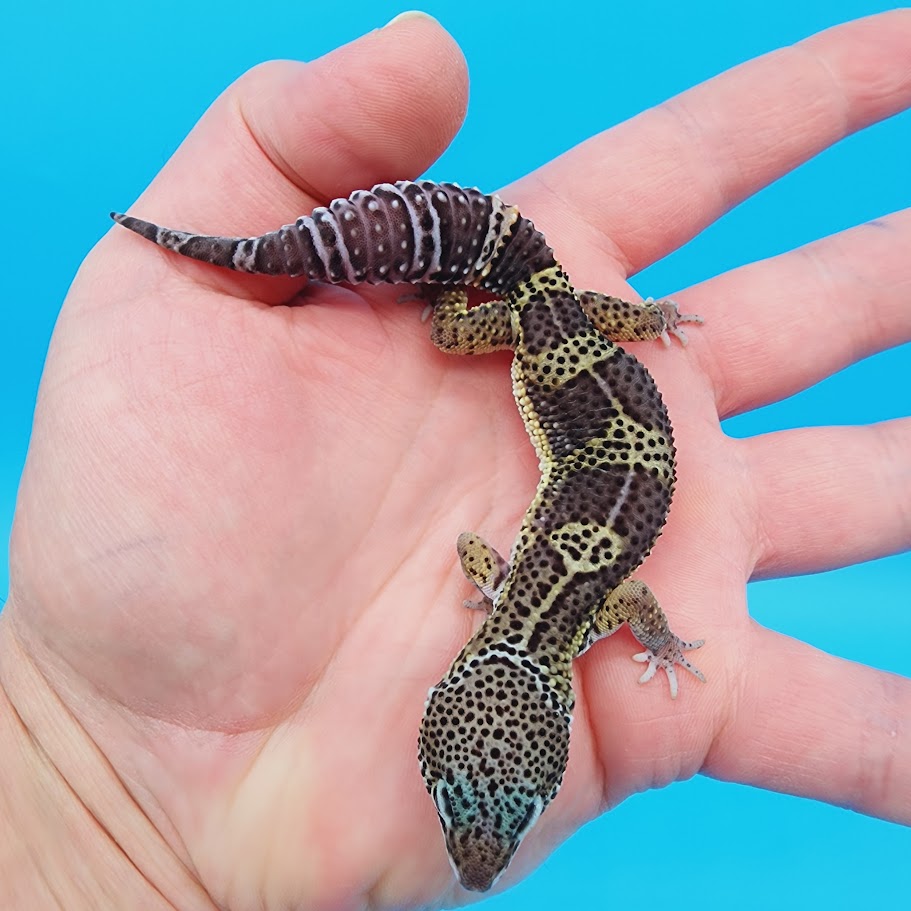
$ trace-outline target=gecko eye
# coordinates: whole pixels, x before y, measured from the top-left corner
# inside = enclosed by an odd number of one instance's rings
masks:
[[[439,814],[444,822],[449,825],[453,824],[454,812],[452,801],[446,783],[441,780],[436,783],[433,793],[433,797]]]
[[[543,809],[543,800],[540,796],[536,796],[530,805],[518,827],[515,837],[517,843],[522,840],[538,819]]]

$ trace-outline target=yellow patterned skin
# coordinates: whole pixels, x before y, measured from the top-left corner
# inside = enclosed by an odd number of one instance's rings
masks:
[[[634,357],[612,343],[607,336],[634,339],[661,337],[683,319],[666,303],[631,304],[593,292],[575,293],[558,264],[530,276],[500,300],[469,309],[462,289],[438,293],[431,336],[442,349],[470,355],[511,346],[514,395],[540,461],[541,479],[507,562],[475,534],[462,534],[458,548],[464,571],[480,590],[488,617],[428,697],[419,739],[422,774],[437,807],[453,866],[464,888],[486,892],[506,868],[522,839],[559,790],[567,760],[573,703],[572,661],[596,640],[627,623],[647,651],[636,657],[649,663],[643,681],[663,667],[676,694],[675,664],[703,678],[682,653],[703,643],[681,641],[670,630],[665,616],[645,584],[626,579],[647,555],[666,520],[675,479],[671,423],[650,374]]]
[[[165,249],[202,261],[246,273],[300,276],[325,282],[416,283],[436,290],[431,338],[440,349],[466,355],[513,348],[512,380],[518,406],[540,461],[541,479],[508,561],[472,532],[459,536],[457,547],[464,572],[481,592],[481,600],[465,602],[489,615],[429,695],[419,735],[420,764],[425,784],[437,807],[450,860],[464,888],[485,892],[506,868],[521,841],[559,790],[567,760],[573,703],[572,661],[593,643],[626,623],[645,650],[635,658],[648,664],[641,683],[663,668],[676,696],[676,664],[703,678],[682,653],[703,643],[685,643],[673,634],[656,599],[644,584],[627,578],[647,555],[666,520],[675,478],[672,430],[661,398],[646,368],[611,341],[687,339],[678,324],[699,318],[680,315],[671,302],[630,303],[596,292],[574,292],[540,232],[516,208],[491,195],[450,183],[402,181],[357,191],[263,236],[233,238],[176,231],[132,216],[111,214],[118,223]],[[499,298],[469,310],[465,287],[482,288]]]

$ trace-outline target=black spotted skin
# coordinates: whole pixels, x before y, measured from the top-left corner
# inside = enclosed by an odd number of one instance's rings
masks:
[[[449,858],[464,888],[487,891],[508,865],[519,844],[558,791],[566,768],[573,706],[572,661],[595,641],[627,624],[646,651],[636,659],[649,662],[643,681],[663,668],[676,695],[676,664],[702,677],[682,653],[703,643],[682,641],[671,632],[655,597],[643,583],[628,578],[649,552],[666,520],[675,480],[673,437],[664,403],[647,369],[609,339],[685,338],[676,323],[699,318],[680,316],[671,302],[630,303],[595,292],[575,292],[535,225],[498,198],[450,183],[400,182],[355,192],[260,238],[229,238],[174,231],[130,216],[114,215],[116,221],[162,247],[202,261],[250,273],[299,276],[328,282],[417,283],[437,286],[431,336],[438,348],[455,353],[478,354],[506,347],[513,348],[512,379],[516,401],[540,461],[541,480],[507,561],[475,534],[464,533],[457,543],[463,570],[481,591],[481,601],[465,603],[489,615],[429,695],[418,738],[421,771],[440,818]],[[485,288],[497,299],[469,309],[466,286]]]

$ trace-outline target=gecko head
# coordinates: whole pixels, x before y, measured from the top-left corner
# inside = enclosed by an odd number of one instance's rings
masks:
[[[489,890],[508,865],[518,847],[559,789],[568,756],[569,717],[538,670],[526,658],[527,668],[517,656],[488,651],[473,658],[430,691],[419,737],[419,752],[423,777],[440,819],[450,861],[463,887],[475,891]]]

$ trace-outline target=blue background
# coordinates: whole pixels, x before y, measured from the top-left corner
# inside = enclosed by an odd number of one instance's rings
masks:
[[[0,67],[6,111],[0,155],[4,174],[5,294],[0,313],[3,419],[0,447],[0,534],[7,538],[43,359],[58,308],[83,255],[109,227],[108,210],[129,206],[218,92],[250,66],[273,57],[313,58],[385,22],[403,7],[379,2],[257,5],[236,0],[212,4],[52,3],[14,4],[4,14]],[[833,0],[769,0],[725,5],[703,0],[603,4],[442,0],[424,5],[454,34],[468,58],[473,88],[467,124],[430,175],[493,189],[532,169],[579,141],[739,62],[837,23],[889,8],[887,3]],[[813,802],[700,778],[634,798],[579,832],[521,886],[484,904],[492,911],[668,904],[714,908],[870,907],[908,902],[911,830]],[[740,206],[688,245],[634,280],[638,291],[660,296],[750,260],[765,257],[910,204],[911,115],[905,114],[850,138]],[[759,621],[839,655],[911,676],[911,554],[829,573],[750,586],[750,610]],[[741,436],[801,425],[863,423],[911,414],[911,344],[850,368],[798,396],[728,423],[729,432]],[[530,133],[530,140],[501,131],[505,107],[512,124],[543,110],[560,110],[560,131]],[[846,608],[851,602],[876,604],[877,624],[858,625]],[[0,566],[0,597],[8,591],[6,559]]]

